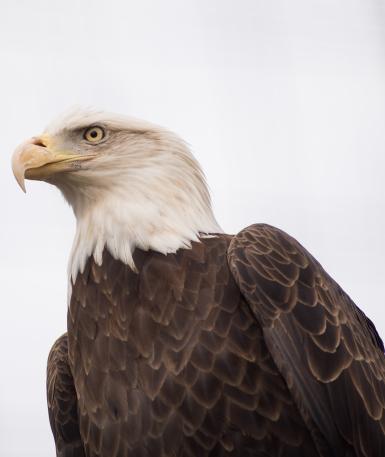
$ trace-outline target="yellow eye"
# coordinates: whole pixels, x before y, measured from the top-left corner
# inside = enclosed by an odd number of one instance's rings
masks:
[[[86,129],[83,136],[85,140],[91,143],[97,143],[101,141],[105,136],[105,132],[102,127],[97,126],[93,126]]]

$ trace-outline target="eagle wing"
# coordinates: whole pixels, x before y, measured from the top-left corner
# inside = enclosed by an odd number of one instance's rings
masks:
[[[47,368],[47,398],[49,418],[51,427],[55,440],[57,455],[59,457],[85,457],[85,454],[79,431],[77,407],[77,398],[72,376],[68,362],[68,349],[67,334],[64,334],[55,342],[49,354]]]
[[[321,454],[338,456],[353,455],[367,457],[385,455],[385,369],[384,346],[373,324],[312,256],[294,239],[279,229],[263,224],[256,224],[245,229],[232,239],[228,253],[229,266],[236,281],[256,318],[262,326],[266,343],[276,364],[284,377],[302,415],[311,432]]]

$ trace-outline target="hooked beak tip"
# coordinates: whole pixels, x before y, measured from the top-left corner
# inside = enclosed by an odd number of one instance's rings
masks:
[[[14,156],[12,162],[12,170],[15,178],[18,184],[24,193],[26,193],[25,180],[25,167],[16,159],[18,158]]]
[[[26,193],[25,181],[24,174],[24,170],[16,170],[14,168],[14,176],[18,184],[24,193]]]
[[[20,179],[20,180],[16,178],[17,181],[20,187],[25,194],[26,194],[26,190],[24,178]]]

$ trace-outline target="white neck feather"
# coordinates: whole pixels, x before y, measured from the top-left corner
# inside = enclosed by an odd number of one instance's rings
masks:
[[[102,253],[106,247],[113,257],[120,260],[134,269],[133,254],[135,248],[158,251],[164,254],[176,252],[180,248],[191,247],[191,241],[197,241],[200,234],[218,233],[222,232],[212,212],[209,195],[204,177],[199,166],[184,143],[171,133],[163,132],[164,138],[161,142],[158,135],[156,143],[157,147],[156,154],[152,150],[143,151],[143,145],[136,140],[130,149],[130,155],[114,156],[112,164],[110,156],[101,160],[99,165],[56,182],[66,198],[72,206],[77,220],[77,227],[69,264],[70,279],[74,282],[79,271],[83,271],[88,258],[92,255],[98,264],[102,264]],[[136,155],[134,145],[138,148]]]

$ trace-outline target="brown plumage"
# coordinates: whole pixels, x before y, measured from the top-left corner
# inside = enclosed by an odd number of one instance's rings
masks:
[[[236,236],[220,235],[192,243],[191,249],[181,249],[169,255],[136,249],[134,257],[137,273],[104,250],[102,266],[98,266],[91,256],[73,285],[68,317],[68,334],[57,341],[52,349],[48,364],[48,403],[51,424],[59,457],[102,457],[307,456],[385,456],[385,366],[382,342],[373,325],[305,249],[285,233],[267,225],[257,224],[244,230]]]

